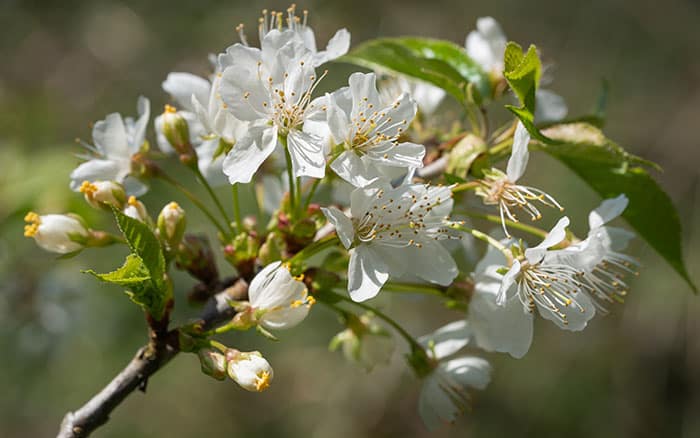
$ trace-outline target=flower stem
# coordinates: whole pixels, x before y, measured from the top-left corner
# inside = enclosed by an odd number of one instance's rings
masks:
[[[243,224],[241,218],[240,210],[239,191],[238,184],[234,184],[232,187],[232,199],[233,203],[234,219],[238,233],[242,232],[243,228]]]
[[[228,232],[224,229],[218,221],[205,205],[192,193],[186,188],[163,172],[161,171],[158,175],[159,177],[176,188],[196,206],[202,211],[223,236],[228,236]]]
[[[397,282],[388,282],[383,286],[383,290],[394,292],[417,293],[430,295],[442,297],[446,297],[442,290],[432,286],[424,284],[403,283]]]
[[[347,296],[330,291],[327,292],[339,300],[352,304],[363,309],[371,312],[384,321],[398,332],[408,343],[412,350],[418,349],[423,351],[423,348],[401,325],[384,313],[369,305],[362,302],[357,302],[348,297]]]
[[[322,251],[325,249],[335,246],[339,243],[339,238],[334,234],[329,235],[324,238],[314,242],[309,245],[289,259],[290,264],[291,263],[305,260]]]
[[[462,183],[455,186],[452,190],[453,193],[456,193],[464,191],[473,190],[477,189],[480,185],[480,183],[476,181],[472,181],[470,182]]]
[[[320,185],[321,179],[315,179],[307,195],[307,197],[304,203],[303,211],[307,210],[318,187]]]
[[[520,222],[515,222],[511,220],[505,219],[505,224],[510,228],[514,228],[526,232],[535,236],[543,238],[547,236],[547,231],[541,229],[530,225],[524,224]],[[469,212],[461,212],[459,213],[472,217],[481,219],[486,220],[490,222],[501,224],[501,218],[495,215],[491,215]]]
[[[496,239],[478,230],[467,227],[463,225],[457,224],[453,224],[452,228],[457,230],[471,234],[472,236],[485,242],[497,249],[505,256],[507,260],[509,265],[512,264],[513,258],[511,251],[507,248],[500,242]]]
[[[199,182],[203,185],[210,196],[214,202],[217,208],[221,214],[227,225],[232,234],[234,233],[231,223],[225,210],[219,199],[214,192],[211,186],[201,172],[198,167],[194,169],[195,175]]]
[[[287,169],[289,188],[290,212],[293,216],[296,211],[296,202],[295,183],[295,179],[293,175],[293,168],[292,164],[291,155],[288,148],[286,136],[279,135],[279,140],[281,144],[282,144],[285,152],[285,156]]]

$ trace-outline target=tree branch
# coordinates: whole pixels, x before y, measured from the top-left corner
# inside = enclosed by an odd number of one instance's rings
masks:
[[[139,349],[134,357],[124,369],[105,387],[84,405],[75,411],[66,414],[61,424],[57,438],[80,438],[89,436],[91,432],[107,422],[112,411],[130,394],[137,389],[145,392],[149,377],[157,372],[180,352],[179,339],[179,329],[175,328],[159,335],[152,332],[150,342]],[[237,281],[231,286],[213,296],[207,303],[200,317],[203,330],[211,329],[232,318],[236,312],[229,304],[230,300],[243,300],[247,298],[248,284],[242,279]]]

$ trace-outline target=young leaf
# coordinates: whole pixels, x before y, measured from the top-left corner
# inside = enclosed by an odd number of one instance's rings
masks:
[[[147,282],[151,282],[151,277],[141,258],[134,254],[128,255],[124,264],[116,270],[108,273],[101,274],[91,270],[87,270],[83,272],[92,275],[105,282],[126,287],[140,286]]]
[[[552,145],[553,140],[544,136],[534,124],[534,119],[536,100],[536,93],[541,75],[541,65],[535,45],[531,45],[526,53],[523,53],[521,46],[513,42],[508,42],[504,56],[504,76],[510,87],[519,99],[522,106],[506,105],[506,108],[516,115],[527,129],[533,138]]]
[[[580,123],[553,126],[545,130],[545,134],[558,142],[554,145],[544,145],[543,150],[562,162],[585,181],[604,198],[614,197],[622,193],[626,194],[630,202],[623,216],[642,238],[660,254],[688,284],[695,291],[698,291],[690,278],[683,262],[681,240],[681,226],[677,212],[669,197],[659,186],[644,168],[639,165],[644,161],[638,159],[604,136],[601,131],[591,125]]]
[[[467,96],[467,87],[470,83],[474,84],[481,97],[491,95],[489,78],[474,61],[470,59],[462,48],[451,42],[438,40],[417,38],[383,38],[369,41],[357,47],[339,60],[375,70],[396,73],[428,82],[443,89],[454,97],[461,103],[465,103]]]
[[[113,212],[120,230],[124,236],[132,252],[140,257],[154,281],[159,285],[163,280],[163,276],[165,273],[165,259],[158,239],[147,225],[137,220],[125,215],[119,211],[113,208]]]

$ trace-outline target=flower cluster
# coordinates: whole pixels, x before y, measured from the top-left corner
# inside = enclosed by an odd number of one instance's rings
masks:
[[[491,366],[473,353],[456,355],[465,346],[523,357],[533,341],[533,323],[536,313],[567,331],[582,331],[592,319],[626,296],[629,286],[624,275],[636,275],[637,261],[623,252],[632,234],[607,224],[622,214],[629,201],[623,193],[590,212],[588,236],[579,239],[569,228],[569,217],[562,217],[548,233],[534,222],[564,208],[550,193],[523,183],[535,132],[519,120],[509,120],[491,135],[475,125],[458,122],[460,134],[435,126],[425,129],[447,94],[434,83],[386,71],[350,74],[345,87],[326,91],[322,65],[349,52],[350,32],[341,28],[323,50],[319,50],[305,10],[300,16],[293,5],[285,12],[264,11],[259,22],[259,47],[250,45],[242,25],[238,28],[240,40],[212,58],[211,75],[205,78],[182,72],[170,73],[161,86],[172,100],[154,121],[155,143],[146,139],[150,113],[149,99],[139,98],[137,120],[114,113],[95,123],[88,152],[71,175],[70,189],[81,192],[92,207],[115,214],[124,238],[91,229],[77,216],[27,213],[25,233],[48,251],[69,255],[90,247],[127,243],[133,254],[122,269],[99,277],[130,288],[132,299],[149,313],[149,320],[167,321],[173,300],[170,268],[188,272],[198,282],[191,300],[211,298],[235,315],[213,328],[201,322],[177,327],[182,350],[197,353],[204,373],[222,381],[228,375],[246,390],[260,392],[270,385],[274,371],[260,352],[240,352],[213,339],[224,331],[255,329],[267,337],[303,323],[316,301],[339,314],[343,328],[331,343],[366,369],[390,359],[393,346],[388,328],[395,329],[409,344],[408,364],[423,381],[418,410],[429,429],[453,420],[470,406],[473,390],[484,390],[491,378]],[[453,322],[431,334],[415,339],[403,327],[369,302],[383,290],[428,294],[461,312]],[[492,91],[480,99],[496,102],[510,85],[503,74],[507,39],[495,19],[481,18],[458,52],[471,60]],[[181,204],[168,201],[154,220],[139,197],[155,182],[171,185],[216,228],[216,244],[192,232]],[[557,94],[537,89],[535,123],[552,123],[565,117],[568,108]],[[162,157],[174,153],[207,194],[204,200],[170,174]],[[481,249],[460,241],[467,235],[485,242],[488,250],[473,271],[456,253]],[[234,281],[218,278],[217,255],[229,263]],[[495,232],[475,228],[470,216],[500,224]],[[215,188],[227,184],[233,195],[231,206],[222,202]],[[461,159],[462,176],[450,174],[440,164]],[[484,118],[486,105],[473,99],[465,107],[476,106]],[[245,285],[247,293],[235,295],[231,284]],[[252,214],[245,214],[242,195],[250,199]],[[531,247],[526,241],[534,236],[541,242]],[[509,156],[505,171],[496,163]],[[468,161],[455,144],[473,155]]]

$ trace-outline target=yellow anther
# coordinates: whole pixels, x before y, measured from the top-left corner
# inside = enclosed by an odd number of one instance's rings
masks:
[[[80,193],[81,193],[85,194],[88,198],[92,197],[98,189],[96,185],[86,180],[81,183],[81,185],[79,188]]]
[[[32,223],[40,223],[40,217],[37,213],[30,211],[25,215],[24,220],[25,222]]]
[[[132,195],[131,197],[130,195],[127,201],[128,205],[132,206],[136,206],[138,205],[138,201],[136,197]]]
[[[294,300],[290,305],[291,308],[297,308],[303,305],[305,303],[301,300]]]
[[[174,106],[167,104],[164,107],[164,113],[168,113],[173,114],[177,112],[177,110]]]
[[[255,386],[257,391],[261,392],[268,388],[270,385],[271,378],[271,374],[267,371],[263,371],[256,376]]]
[[[181,208],[180,207],[178,203],[173,201],[168,204],[168,208],[172,210],[176,210]]]

